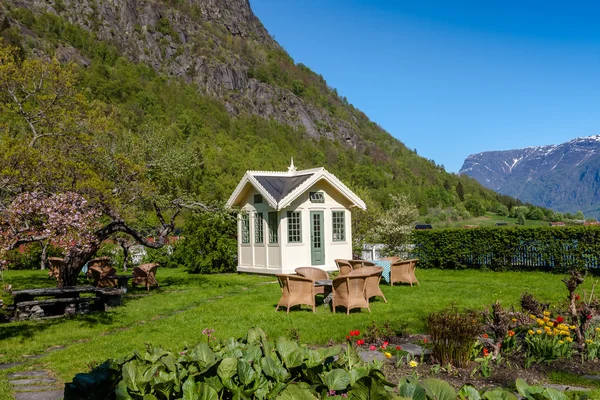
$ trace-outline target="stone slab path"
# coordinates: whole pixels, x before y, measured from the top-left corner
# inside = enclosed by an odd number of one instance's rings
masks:
[[[63,391],[62,384],[54,378],[45,370],[33,370],[29,371],[23,371],[7,374],[7,377],[15,393],[15,400],[59,400],[63,398]]]

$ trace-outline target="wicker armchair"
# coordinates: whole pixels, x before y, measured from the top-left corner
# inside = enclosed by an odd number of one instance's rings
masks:
[[[144,285],[148,291],[151,286],[155,286],[160,287],[155,277],[156,271],[159,265],[158,263],[149,263],[140,265],[134,268],[132,273],[133,275],[132,286],[139,285]]]
[[[416,264],[419,259],[412,259],[408,260],[398,261],[391,265],[390,274],[390,286],[397,282],[403,282],[408,283],[412,286],[416,282],[420,287],[420,285],[415,275]]]
[[[89,279],[93,278],[92,268],[102,272],[105,276],[111,267],[111,259],[107,256],[102,257],[95,258],[88,261],[88,269],[86,275],[87,278]]]
[[[368,300],[365,296],[365,290],[367,278],[366,274],[355,274],[353,275],[340,276],[332,280],[332,287],[333,295],[332,306],[334,314],[337,306],[341,306],[345,307],[348,315],[351,309],[358,308],[367,308],[371,313]]]
[[[98,266],[88,267],[88,271],[92,271],[91,272],[94,282],[94,286],[99,287],[110,287],[117,286],[116,269],[111,267],[103,269]]]
[[[312,280],[314,286],[314,281],[319,280],[326,280],[330,279],[328,273],[320,268],[310,267],[300,267],[295,269],[296,274]],[[320,286],[315,288],[315,294],[325,294],[325,286]]]
[[[48,276],[49,277],[54,278],[59,281],[60,270],[64,267],[64,260],[63,258],[55,257],[49,257],[47,260],[49,265]]]
[[[353,270],[358,269],[369,266],[375,266],[375,263],[365,260],[348,260],[348,261],[352,267]]]
[[[366,284],[365,289],[365,297],[369,300],[373,297],[382,297],[387,304],[387,300],[380,288],[380,281],[382,276],[383,268],[378,266],[370,267],[372,266],[368,266],[352,271],[349,275],[359,275],[361,274],[367,276]]]
[[[337,266],[340,273],[340,275],[347,275],[353,270],[352,266],[349,262],[349,260],[341,259],[335,259],[336,266]]]
[[[289,308],[295,305],[308,305],[312,307],[313,314],[315,311],[315,288],[313,280],[297,275],[277,274],[282,293],[281,297],[276,307],[276,311],[278,311],[279,307],[286,307],[289,314]]]

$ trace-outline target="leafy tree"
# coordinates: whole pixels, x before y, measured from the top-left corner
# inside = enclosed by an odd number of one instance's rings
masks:
[[[499,204],[496,211],[499,216],[503,216],[505,217],[509,216],[509,211],[506,205],[503,204]]]
[[[144,152],[127,156],[118,150],[120,145],[119,138],[114,134],[110,107],[102,103],[88,101],[75,84],[78,78],[76,69],[73,65],[62,66],[56,61],[47,62],[39,59],[19,60],[15,47],[0,45],[0,122],[4,123],[0,145],[0,162],[9,167],[0,170],[0,190],[2,251],[7,251],[25,243],[42,240],[54,240],[64,245],[66,250],[65,265],[59,276],[59,286],[75,284],[80,270],[99,248],[102,242],[117,232],[125,233],[146,246],[155,248],[163,246],[174,225],[174,220],[185,203],[182,197],[174,198],[180,192],[163,190],[169,186],[163,182],[179,168],[170,166],[166,161],[159,166],[148,166]],[[134,229],[134,223],[153,208],[154,212],[152,224],[148,224],[145,231]],[[153,241],[148,236],[152,225],[156,227]],[[163,210],[173,208],[169,219],[165,218]],[[203,204],[196,202],[191,207],[206,208]]]
[[[527,218],[531,220],[543,220],[545,216],[543,210],[542,210],[538,207],[532,207],[527,214]]]
[[[410,203],[407,197],[403,195],[390,195],[392,201],[392,205],[378,220],[376,230],[376,234],[379,242],[384,244],[384,253],[390,255],[396,255],[405,251],[405,245],[409,242],[414,223],[419,216],[418,210],[414,205]]]
[[[482,203],[479,200],[471,198],[465,202],[465,207],[473,216],[478,217],[484,215],[486,210]]]
[[[237,265],[237,227],[235,215],[220,213],[207,214],[194,215],[187,219],[183,232],[183,238],[177,245],[172,256],[175,263],[185,266],[191,273],[212,273],[235,272]]]
[[[456,194],[457,194],[460,201],[460,202],[464,202],[465,196],[465,191],[463,186],[461,182],[458,182],[458,183],[456,187]]]
[[[522,214],[524,217],[528,214],[529,210],[529,208],[525,206],[514,206],[511,210],[511,217],[517,217]]]
[[[517,224],[521,225],[525,225],[525,214],[523,213],[518,213],[517,218]]]

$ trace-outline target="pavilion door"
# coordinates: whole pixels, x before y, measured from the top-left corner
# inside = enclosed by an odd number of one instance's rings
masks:
[[[325,265],[325,253],[323,237],[324,237],[323,228],[323,218],[324,213],[321,211],[310,211],[311,235],[311,265]]]

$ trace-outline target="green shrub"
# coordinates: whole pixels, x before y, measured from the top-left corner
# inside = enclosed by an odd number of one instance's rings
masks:
[[[561,272],[574,268],[588,268],[592,270],[600,265],[600,226],[570,226],[568,227],[513,227],[509,228],[483,227],[473,229],[413,230],[412,240],[415,245],[412,256],[419,258],[419,268],[427,268],[458,269],[463,268],[482,268],[496,270],[543,269]]]
[[[177,264],[185,266],[190,273],[212,273],[235,272],[237,265],[237,229],[236,220],[229,215],[221,213],[204,213],[190,217],[183,229],[183,239],[174,247],[173,258]]]
[[[427,329],[431,338],[432,356],[436,362],[442,365],[450,364],[459,367],[465,367],[471,356],[471,350],[477,341],[477,337],[480,333],[482,329],[481,322],[478,313],[470,310],[461,312],[455,307],[451,307],[439,312],[431,313],[427,319]]]
[[[222,342],[215,340],[209,335],[207,343],[199,343],[176,354],[149,345],[144,355],[138,352],[116,361],[108,360],[88,373],[78,374],[65,388],[65,399],[94,399],[107,398],[132,399],[243,399],[310,399],[316,396],[320,398],[336,395],[342,395],[357,399],[393,399],[393,392],[386,390],[393,385],[386,382],[381,371],[372,364],[356,363],[357,355],[351,346],[343,354],[340,347],[310,349],[290,340],[281,338],[274,342],[268,340],[264,332],[258,328],[252,328],[242,340],[228,339]]]

